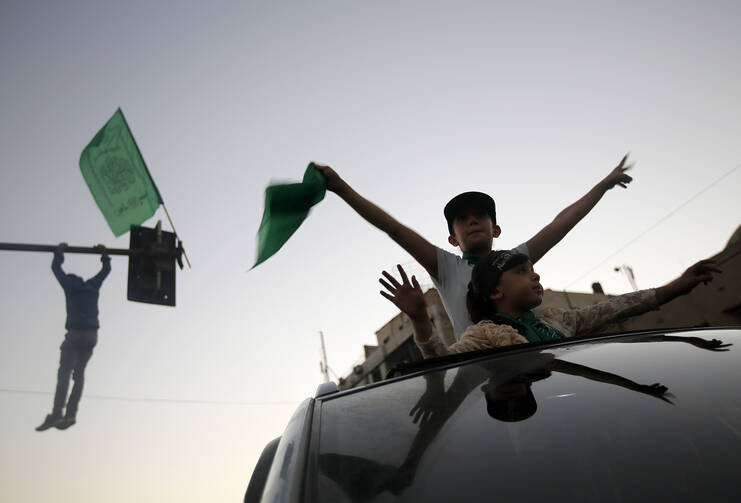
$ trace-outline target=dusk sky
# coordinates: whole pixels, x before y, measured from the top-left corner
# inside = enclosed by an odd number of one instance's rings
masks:
[[[512,247],[528,239],[607,174],[627,151],[636,163],[629,189],[613,188],[584,220],[536,266],[546,289],[588,291],[595,280],[613,295],[630,291],[629,282],[612,268],[630,264],[642,289],[669,282],[696,261],[719,252],[741,222],[741,42],[739,2],[387,2],[123,2],[103,1],[47,2],[6,0],[0,4],[0,242],[128,247],[128,234],[115,239],[78,170],[79,153],[119,106],[123,110],[194,266],[178,273],[176,308],[126,301],[127,259],[113,256],[111,273],[101,289],[99,342],[90,361],[76,425],[65,431],[33,431],[50,411],[65,321],[64,294],[50,270],[52,254],[1,251],[0,330],[0,500],[18,502],[240,501],[264,444],[281,434],[295,407],[321,383],[319,330],[325,334],[330,368],[346,376],[397,309],[378,294],[380,272],[401,263],[422,274],[406,252],[364,221],[334,194],[328,194],[279,253],[252,271],[265,187],[274,180],[299,180],[310,160],[330,165],[356,189],[434,243],[450,251],[442,208],[456,193],[479,189],[495,197],[502,234],[495,247]],[[67,255],[64,270],[90,277],[101,268],[97,256]],[[169,225],[162,209],[143,225]]]

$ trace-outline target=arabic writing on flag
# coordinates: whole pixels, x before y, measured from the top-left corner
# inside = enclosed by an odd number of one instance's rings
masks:
[[[119,236],[129,231],[132,225],[139,225],[151,217],[162,202],[159,192],[148,170],[120,108],[119,108],[110,119],[83,150],[80,157],[80,170],[97,204],[115,236]]]

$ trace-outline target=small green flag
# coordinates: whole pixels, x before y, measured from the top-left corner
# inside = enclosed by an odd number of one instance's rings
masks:
[[[298,228],[307,216],[311,207],[317,204],[324,198],[326,191],[326,178],[311,162],[305,171],[302,183],[284,184],[278,184],[267,186],[265,193],[265,208],[261,224],[258,231],[257,258],[253,268],[268,259],[281,248]]]
[[[115,236],[119,236],[129,231],[132,225],[139,225],[151,217],[162,202],[159,192],[153,181],[120,108],[119,108],[110,119],[83,150],[80,157],[80,170],[94,198]]]

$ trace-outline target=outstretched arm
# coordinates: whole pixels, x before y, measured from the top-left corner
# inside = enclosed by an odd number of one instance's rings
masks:
[[[716,263],[712,260],[703,260],[698,262],[686,270],[680,277],[665,285],[656,289],[656,299],[659,306],[666,303],[681,295],[687,294],[695,288],[701,282],[706,284],[712,281],[713,277],[712,273],[721,273],[722,271],[713,265]]]
[[[595,332],[614,322],[642,314],[689,292],[702,282],[706,283],[713,280],[712,273],[721,273],[720,269],[715,268],[713,260],[702,260],[689,268],[677,279],[665,285],[654,290],[643,290],[614,297],[599,303],[572,310],[561,311],[561,320],[563,324],[573,327],[573,336],[581,335]]]
[[[611,171],[605,178],[596,185],[585,195],[577,201],[560,212],[552,222],[527,241],[527,245],[532,263],[534,263],[544,256],[550,249],[563,239],[574,226],[589,213],[606,192],[616,185],[626,188],[633,179],[626,173],[633,165],[625,165],[628,155],[626,154],[618,166]]]
[[[402,224],[379,207],[359,194],[351,187],[330,167],[316,164],[316,168],[323,173],[327,180],[327,189],[335,193],[351,206],[358,214],[375,227],[382,231],[414,257],[417,262],[421,264],[432,277],[437,279],[438,275],[437,253],[435,247],[416,232]]]
[[[583,377],[595,381],[620,386],[624,388],[654,396],[666,402],[672,403],[669,399],[663,396],[667,392],[667,387],[658,383],[654,383],[650,385],[641,384],[621,376],[581,365],[562,360],[556,359],[552,364],[552,370],[563,373]]]

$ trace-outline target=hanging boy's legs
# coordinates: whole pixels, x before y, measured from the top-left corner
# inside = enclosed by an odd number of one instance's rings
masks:
[[[97,330],[91,330],[84,334],[84,344],[79,345],[73,371],[72,378],[74,382],[67,404],[65,416],[62,420],[58,421],[56,425],[57,429],[65,429],[75,424],[78,407],[84,385],[84,371],[89,360],[92,355],[94,346],[97,339]]]
[[[73,367],[72,378],[74,382],[67,404],[65,417],[58,421],[55,426],[59,429],[66,429],[76,423],[76,415],[83,390],[84,384],[84,374],[86,366],[93,352],[93,349],[97,342],[97,329],[80,329],[71,331],[70,340],[74,345],[76,350],[76,355]]]
[[[60,364],[58,372],[57,383],[52,413],[47,416],[44,422],[35,430],[43,431],[54,426],[64,430],[75,423],[75,418],[84,383],[84,370],[92,354],[93,349],[97,341],[97,329],[70,329],[66,334],[65,339],[60,348]],[[62,416],[62,411],[67,400],[67,394],[71,375],[73,376],[74,382],[65,417]]]
[[[60,361],[57,376],[57,381],[52,413],[47,415],[45,421],[35,429],[38,431],[43,431],[52,427],[62,418],[62,411],[66,401],[71,373],[77,356],[77,352],[74,346],[70,341],[70,332],[65,333],[65,339],[60,347]]]

